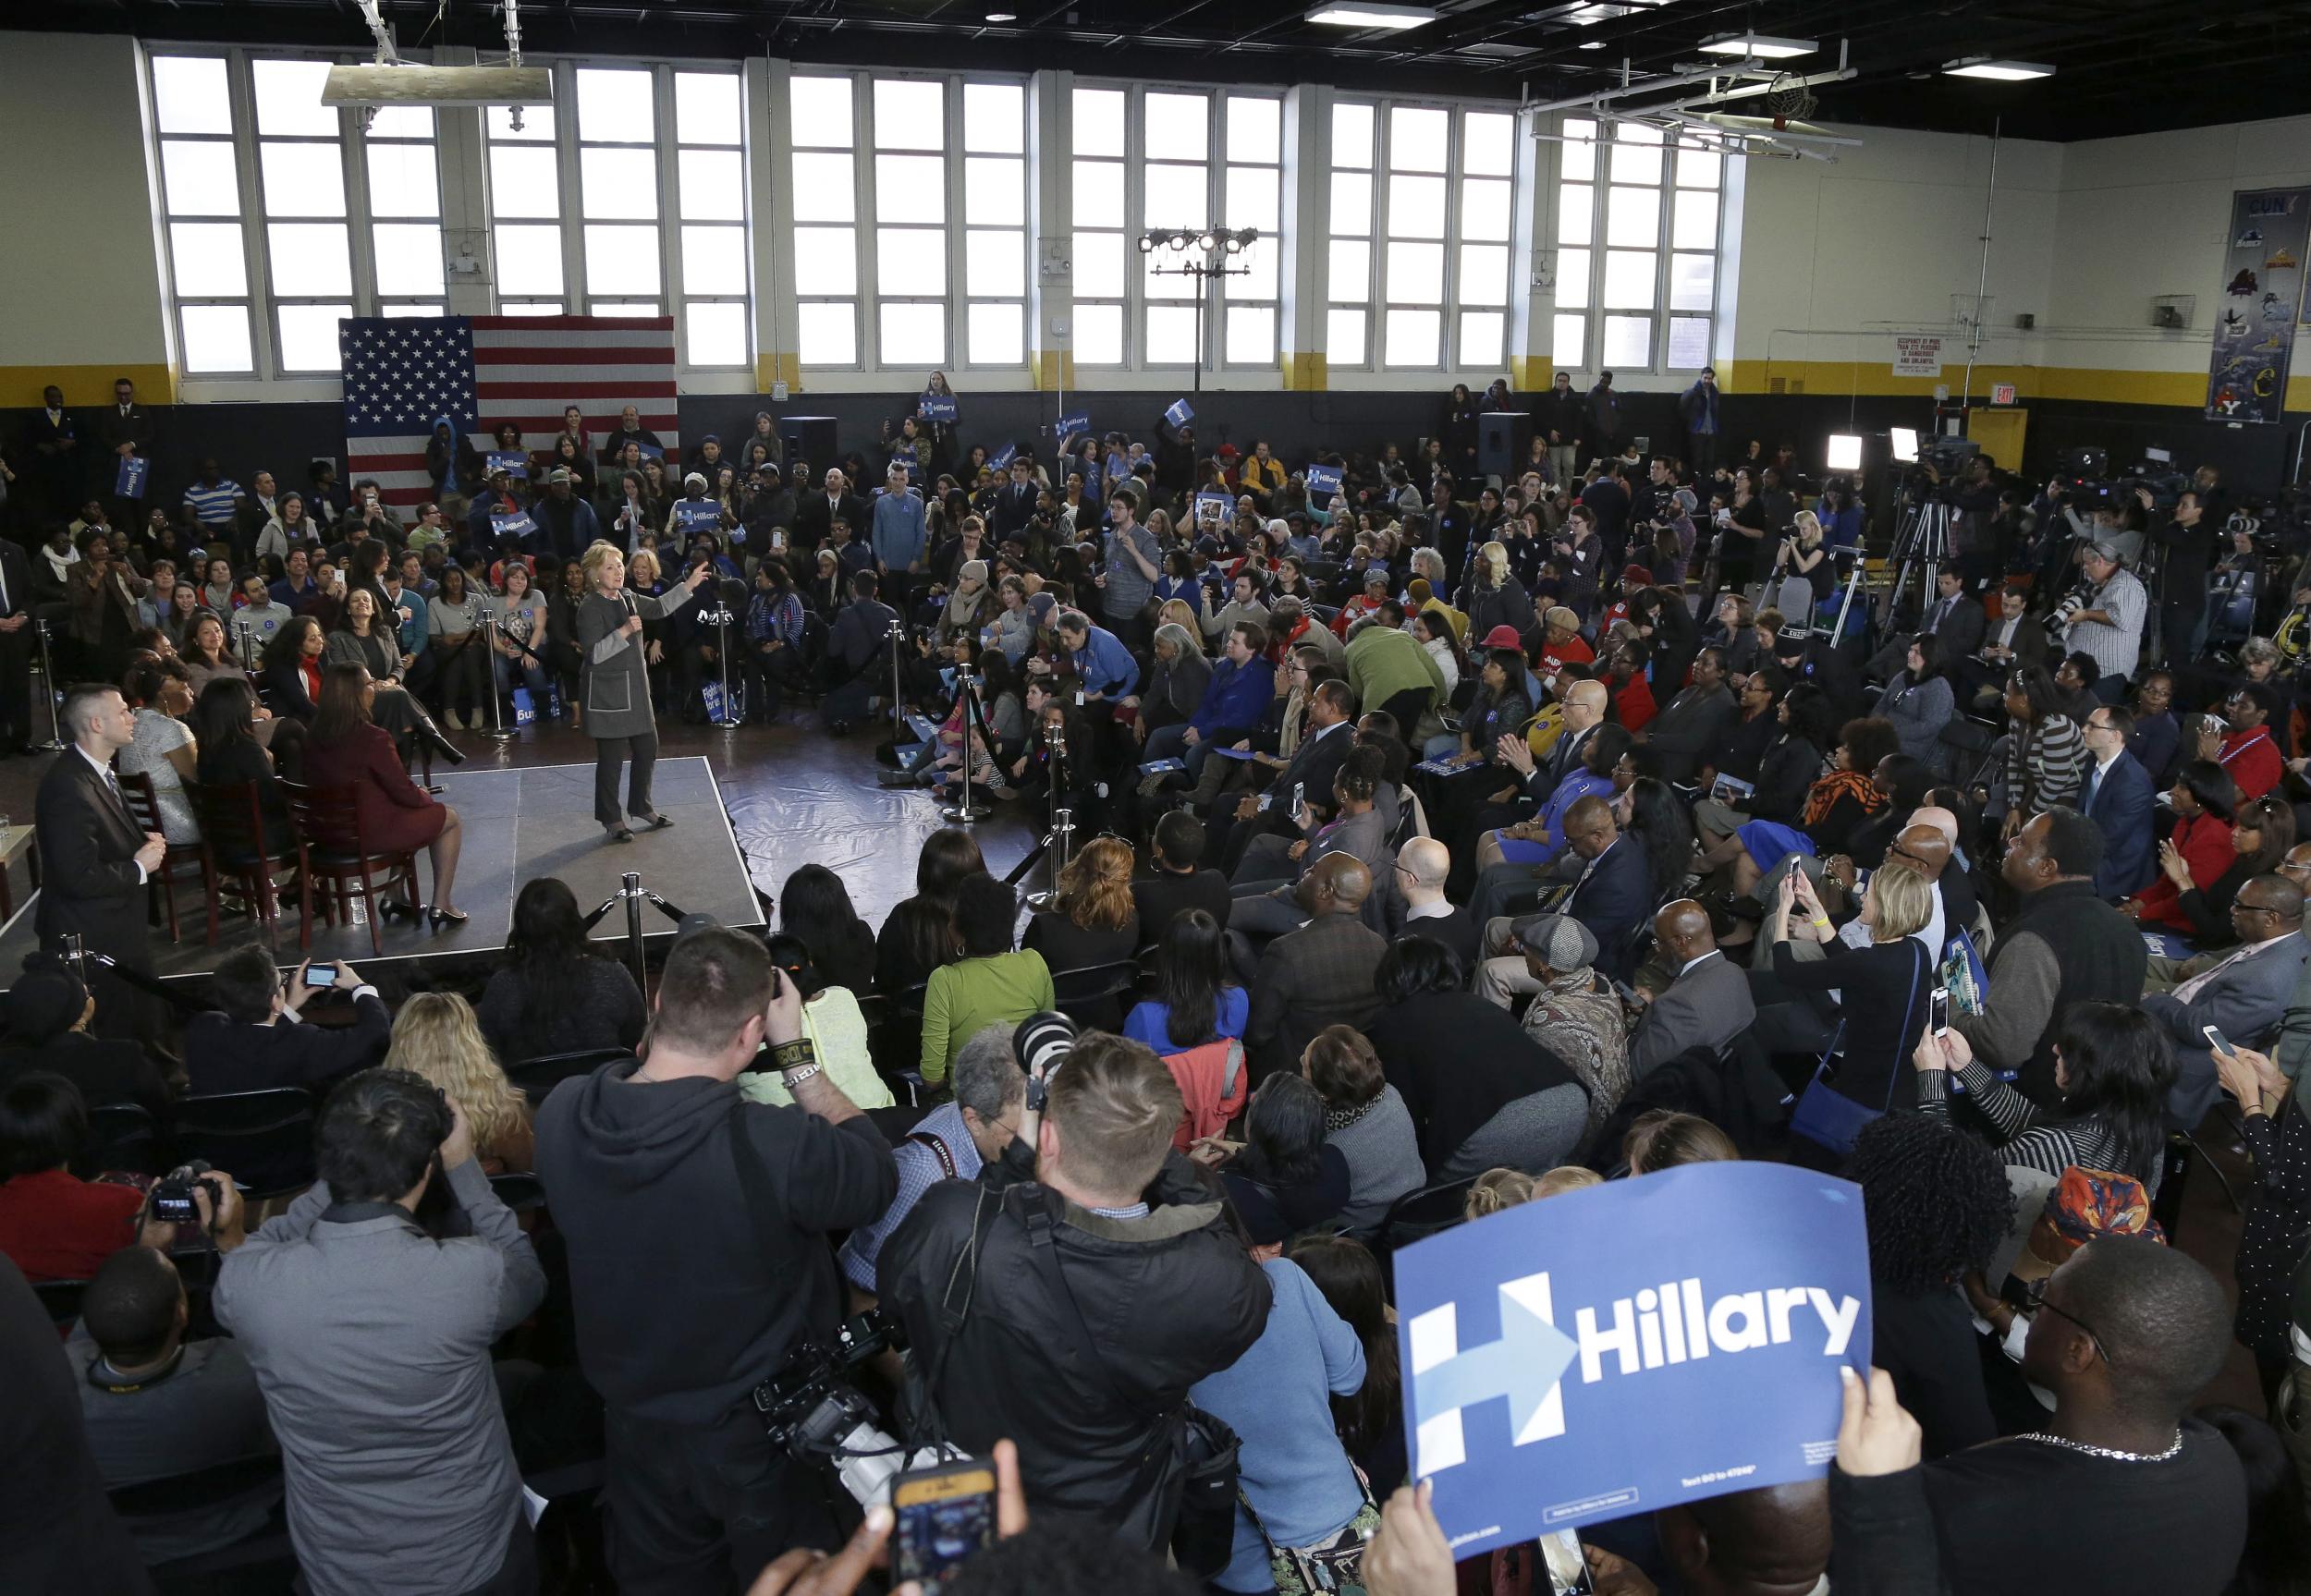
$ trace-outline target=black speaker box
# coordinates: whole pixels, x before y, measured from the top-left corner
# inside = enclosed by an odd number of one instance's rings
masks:
[[[1479,415],[1478,466],[1481,474],[1501,478],[1504,485],[1513,481],[1522,469],[1529,453],[1533,431],[1532,418],[1523,412],[1491,412]]]
[[[801,485],[793,475],[798,461],[809,466],[812,482],[817,482],[827,467],[838,463],[837,420],[831,416],[783,416],[778,423],[785,452],[788,484],[801,492]]]

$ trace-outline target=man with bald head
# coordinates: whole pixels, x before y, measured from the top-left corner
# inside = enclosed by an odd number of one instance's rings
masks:
[[[1657,956],[1673,976],[1669,987],[1652,999],[1630,1037],[1629,1060],[1632,1081],[1692,1048],[1719,1049],[1752,1024],[1755,1012],[1746,975],[1718,951],[1707,912],[1694,899],[1680,899],[1664,906],[1652,919]]]
[[[1394,865],[1396,894],[1390,900],[1390,941],[1418,935],[1438,942],[1453,951],[1465,970],[1473,968],[1477,960],[1479,924],[1466,910],[1447,901],[1444,892],[1450,867],[1450,852],[1443,843],[1432,837],[1413,837],[1399,849]]]
[[[2305,907],[2304,887],[2281,872],[2256,875],[2240,887],[2229,912],[2238,948],[2207,969],[2184,980],[2170,993],[2149,993],[2138,1005],[2159,1022],[2169,1037],[2178,1076],[2168,1103],[2179,1125],[2195,1127],[2215,1101],[2218,1090],[2213,1057],[2203,1030],[2211,1026],[2234,1044],[2261,1049],[2268,1046],[2304,980],[2311,950],[2302,933]]]
[[[1362,908],[1373,886],[1370,871],[1351,854],[1324,856],[1300,881],[1294,894],[1310,919],[1304,926],[1266,944],[1251,985],[1245,1039],[1255,1079],[1278,1071],[1296,1069],[1307,1043],[1327,1025],[1341,1024],[1365,1029],[1380,1013],[1373,978],[1388,943],[1363,921]]]

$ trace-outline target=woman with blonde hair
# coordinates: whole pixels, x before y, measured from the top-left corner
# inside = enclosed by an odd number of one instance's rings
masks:
[[[1495,540],[1481,546],[1474,579],[1461,606],[1469,617],[1468,636],[1482,638],[1491,633],[1496,627],[1505,626],[1519,633],[1531,627],[1534,612],[1531,599],[1511,570],[1509,552],[1504,544]]]
[[[1114,836],[1100,836],[1080,850],[1062,872],[1050,908],[1034,915],[1020,943],[1021,950],[1038,952],[1054,973],[1133,960],[1139,943],[1138,915],[1131,889],[1134,858],[1131,845]],[[1119,1012],[1112,1022],[1103,1021],[1099,1029],[1117,1029],[1122,1017]]]
[[[715,575],[711,565],[702,564],[662,600],[626,589],[626,557],[613,543],[597,540],[581,556],[590,591],[578,611],[577,640],[584,675],[581,694],[585,731],[596,740],[595,817],[612,841],[630,844],[630,817],[654,830],[671,825],[671,820],[654,810],[650,791],[657,744],[642,633],[645,619],[661,619],[686,604]],[[631,757],[625,811],[618,805],[619,774]]]
[[[466,1119],[474,1152],[488,1175],[533,1169],[534,1145],[531,1106],[523,1093],[510,1082],[483,1034],[474,1011],[464,997],[453,993],[421,993],[408,999],[396,1017],[385,1066],[410,1070],[439,1087]]]

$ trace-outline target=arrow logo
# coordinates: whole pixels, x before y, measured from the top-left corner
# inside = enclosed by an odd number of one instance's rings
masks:
[[[1417,1449],[1415,1472],[1424,1476],[1458,1464],[1466,1456],[1460,1410],[1477,1402],[1505,1397],[1516,1445],[1563,1434],[1565,1428],[1559,1378],[1575,1358],[1579,1345],[1555,1327],[1548,1274],[1542,1273],[1502,1283],[1498,1287],[1501,1334],[1498,1340],[1463,1350],[1458,1348],[1456,1310],[1450,1303],[1416,1316],[1409,1324]]]

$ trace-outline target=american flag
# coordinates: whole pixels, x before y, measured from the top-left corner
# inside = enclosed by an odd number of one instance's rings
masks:
[[[502,317],[348,318],[339,324],[349,479],[374,478],[387,505],[414,507],[434,496],[436,488],[426,469],[425,448],[436,420],[446,417],[480,453],[492,450],[494,429],[508,420],[521,429],[526,448],[542,448],[562,429],[564,406],[578,404],[595,447],[619,425],[623,406],[636,406],[642,427],[655,432],[672,457],[679,459],[672,318]]]

